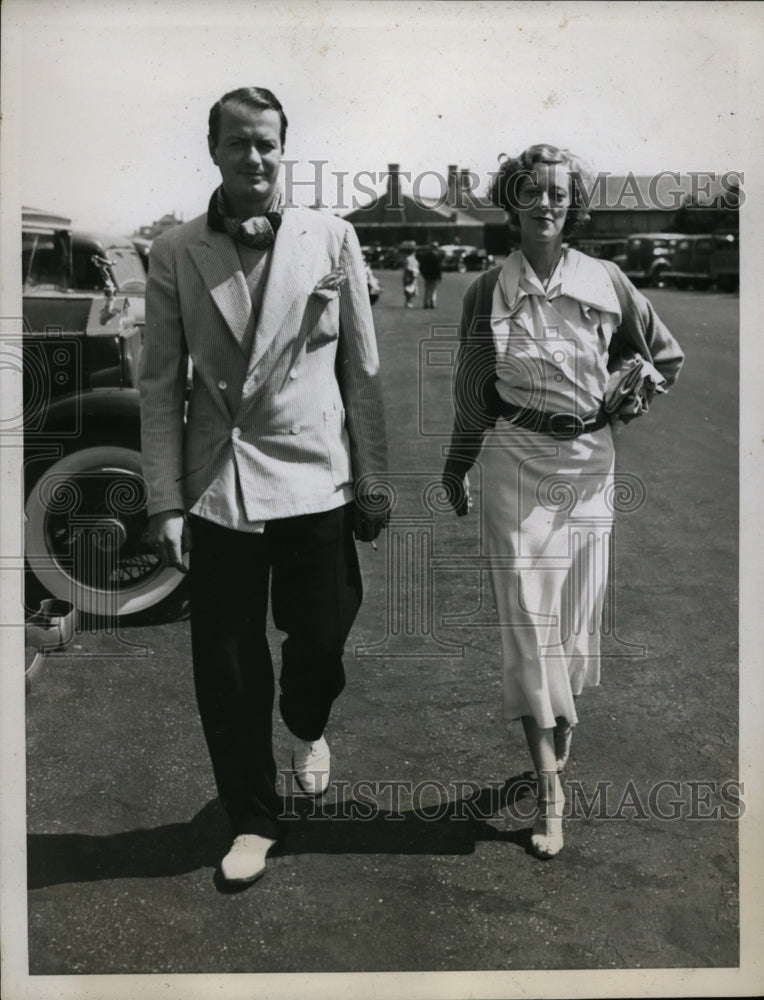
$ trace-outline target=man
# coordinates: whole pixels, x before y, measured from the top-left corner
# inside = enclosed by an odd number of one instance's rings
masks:
[[[273,667],[265,634],[269,592],[275,625],[284,632],[279,711],[296,739],[292,766],[303,792],[321,795],[329,780],[330,752],[323,733],[334,701],[345,684],[342,650],[361,601],[361,582],[354,539],[374,540],[386,517],[364,491],[364,485],[385,473],[386,451],[376,342],[360,247],[352,228],[341,220],[308,209],[284,208],[277,181],[288,123],[281,104],[268,89],[244,88],[225,94],[210,110],[208,146],[222,179],[205,214],[160,236],[152,246],[146,298],[146,326],[141,365],[142,448],[149,493],[150,534],[164,563],[184,571],[182,551],[190,547],[191,634],[195,692],[219,794],[231,822],[234,844],[220,865],[224,878],[233,883],[250,883],[264,873],[266,853],[278,838],[280,805],[272,747]],[[192,363],[191,387],[186,401],[189,357]]]
[[[437,242],[432,242],[419,259],[420,271],[424,280],[424,297],[423,308],[436,308],[437,291],[442,275],[442,256]]]

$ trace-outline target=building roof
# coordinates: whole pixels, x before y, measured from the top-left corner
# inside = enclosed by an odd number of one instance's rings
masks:
[[[355,225],[375,226],[446,226],[473,227],[477,225],[504,226],[507,220],[505,211],[492,203],[486,195],[476,193],[481,179],[469,170],[449,164],[447,184],[441,197],[412,196],[402,192],[400,168],[397,164],[389,164],[387,190],[368,205],[350,212],[344,218]],[[720,175],[709,172],[690,172],[683,174],[666,170],[652,175],[616,175],[603,172],[596,174],[594,180],[584,185],[584,198],[591,213],[675,213],[684,206],[703,209],[734,206],[736,174]]]
[[[451,209],[426,204],[423,199],[415,199],[411,196],[402,194],[397,198],[391,198],[389,190],[379,196],[369,205],[352,211],[344,217],[346,221],[356,224],[388,223],[393,224],[430,223],[435,222],[450,223],[454,221],[454,213]]]

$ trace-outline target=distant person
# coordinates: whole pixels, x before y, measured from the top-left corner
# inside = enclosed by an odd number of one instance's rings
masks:
[[[381,293],[381,286],[370,265],[366,256],[364,254],[363,259],[366,277],[370,303],[373,306],[379,298]]]
[[[416,256],[416,246],[412,245],[404,248],[409,250],[408,254],[404,260],[403,269],[403,280],[404,302],[406,308],[413,308],[416,297],[418,293],[418,280],[420,272],[419,262]]]
[[[627,421],[645,411],[653,393],[665,391],[676,379],[684,354],[651,305],[616,266],[563,247],[563,240],[589,219],[576,199],[574,175],[583,169],[571,152],[540,144],[503,163],[493,183],[493,198],[519,230],[521,247],[472,283],[464,298],[455,388],[455,422],[443,483],[459,516],[471,509],[467,472],[481,455],[484,541],[499,620],[503,667],[503,707],[505,720],[521,719],[538,782],[538,815],[529,844],[538,858],[553,858],[563,847],[564,790],[559,777],[570,751],[572,729],[578,721],[575,697],[600,682],[600,629],[608,572],[609,542],[612,527],[615,456],[611,423]]]
[[[266,855],[279,837],[282,806],[272,745],[274,671],[265,631],[269,597],[275,626],[287,635],[281,649],[280,713],[294,740],[292,763],[299,786],[308,795],[322,795],[329,781],[330,751],[324,734],[333,703],[345,685],[342,651],[363,597],[355,540],[374,540],[386,518],[364,489],[364,477],[385,473],[386,450],[377,347],[360,245],[349,223],[316,211],[285,207],[277,182],[288,122],[277,97],[264,88],[242,88],[226,94],[210,110],[208,148],[223,182],[212,194],[206,213],[159,236],[152,245],[146,296],[146,324],[140,378],[143,461],[149,492],[150,535],[164,564],[183,570],[183,544],[190,548],[191,643],[196,697],[220,799],[230,821],[233,843],[221,864],[222,877],[232,884],[247,884],[264,874]],[[188,358],[193,362],[193,382],[187,399]]]
[[[442,255],[440,251],[438,242],[433,241],[419,259],[420,270],[424,283],[424,296],[423,309],[436,308],[438,286],[442,277]]]

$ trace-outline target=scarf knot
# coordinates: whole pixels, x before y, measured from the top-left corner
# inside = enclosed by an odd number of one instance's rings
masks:
[[[274,243],[277,232],[282,222],[283,210],[280,191],[276,191],[265,213],[261,216],[253,216],[247,219],[230,215],[222,186],[213,193],[208,207],[207,222],[210,228],[216,231],[226,233],[237,242],[254,249],[262,250],[270,248]]]

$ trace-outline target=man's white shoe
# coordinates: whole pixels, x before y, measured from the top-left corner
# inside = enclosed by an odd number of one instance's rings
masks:
[[[254,882],[264,874],[266,869],[266,855],[269,850],[277,841],[255,834],[242,834],[236,837],[230,850],[223,859],[221,863],[221,871],[224,878],[227,882],[235,884],[244,884]]]
[[[298,785],[304,793],[312,795],[322,795],[328,786],[330,771],[330,751],[326,739],[322,736],[319,740],[312,742],[298,740],[294,746],[292,764]]]

